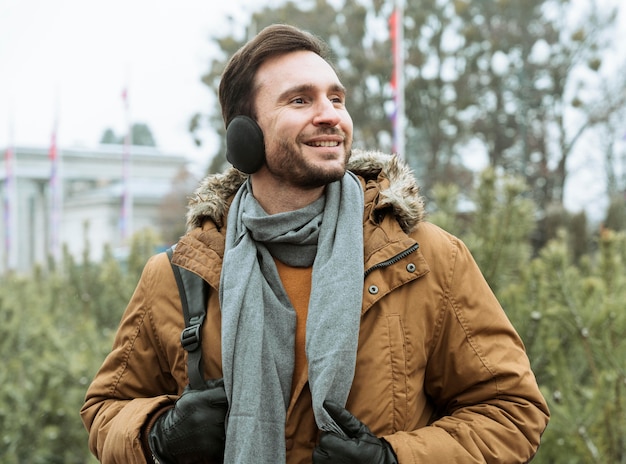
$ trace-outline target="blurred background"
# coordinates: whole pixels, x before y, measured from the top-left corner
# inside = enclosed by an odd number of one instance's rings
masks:
[[[626,463],[626,175],[626,4],[620,0],[319,0],[307,1],[232,0],[228,2],[143,0],[96,2],[73,0],[0,0],[0,195],[3,212],[0,225],[0,463],[92,463],[78,414],[86,388],[109,349],[116,326],[147,258],[175,242],[185,230],[186,201],[204,175],[225,169],[223,127],[215,91],[229,55],[266,25],[287,22],[317,33],[331,45],[338,74],[348,89],[347,103],[355,124],[355,147],[396,153],[410,164],[427,200],[429,219],[465,240],[526,344],[539,383],[554,413],[535,463]]]

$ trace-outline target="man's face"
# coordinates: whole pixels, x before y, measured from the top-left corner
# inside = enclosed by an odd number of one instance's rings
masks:
[[[316,188],[342,178],[351,151],[353,124],[345,105],[345,91],[332,67],[317,54],[307,51],[297,51],[271,58],[259,67],[255,80],[256,91],[255,106],[258,122],[264,134],[266,154],[266,169],[279,182],[285,182],[301,188]]]

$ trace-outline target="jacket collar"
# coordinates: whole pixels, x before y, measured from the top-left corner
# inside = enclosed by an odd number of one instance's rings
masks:
[[[377,200],[377,209],[391,209],[402,229],[407,233],[413,230],[424,218],[424,203],[414,176],[407,164],[395,156],[376,151],[366,151],[354,149],[347,168],[358,176],[364,179],[366,184],[371,181],[378,182],[384,181]],[[212,221],[220,230],[225,224],[227,212],[232,198],[248,176],[232,167],[223,173],[210,175],[203,180],[189,201],[187,216],[187,229],[191,230],[202,225],[207,219]]]

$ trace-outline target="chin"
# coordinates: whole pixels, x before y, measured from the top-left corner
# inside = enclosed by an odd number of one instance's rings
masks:
[[[346,171],[345,164],[342,168],[324,169],[311,169],[307,174],[300,177],[297,181],[301,187],[313,189],[325,186],[331,183],[342,179]]]

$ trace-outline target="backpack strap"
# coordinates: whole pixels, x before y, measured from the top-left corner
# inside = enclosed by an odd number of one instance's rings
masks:
[[[188,373],[190,388],[197,390],[204,390],[206,386],[203,374],[201,339],[202,325],[205,319],[208,296],[208,287],[205,281],[198,275],[171,262],[175,245],[166,250],[175,278],[179,291],[185,323],[185,328],[182,332],[180,338],[182,346],[188,353]]]

